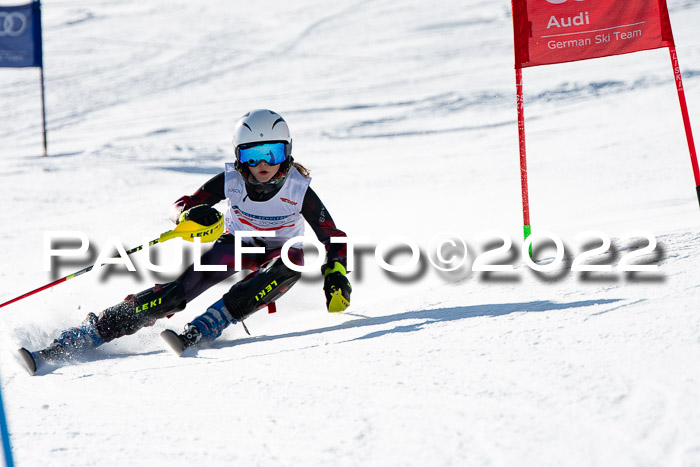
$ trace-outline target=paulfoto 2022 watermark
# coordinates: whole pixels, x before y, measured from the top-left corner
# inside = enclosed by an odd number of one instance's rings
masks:
[[[662,252],[654,235],[645,231],[631,231],[613,239],[603,231],[591,230],[574,236],[575,248],[568,248],[557,234],[544,230],[534,232],[524,240],[515,240],[501,231],[487,231],[473,238],[481,247],[470,247],[468,241],[458,234],[445,231],[434,236],[424,245],[407,236],[391,236],[374,243],[368,238],[332,237],[330,243],[346,245],[348,272],[354,271],[356,263],[356,250],[364,255],[371,253],[376,265],[387,273],[401,275],[411,274],[427,262],[438,271],[449,273],[457,271],[468,272],[513,273],[529,269],[539,273],[569,271],[577,273],[615,273],[619,272],[658,273]],[[44,271],[50,271],[59,265],[62,258],[72,258],[72,265],[82,260],[96,268],[106,264],[120,265],[135,273],[136,268],[122,242],[116,237],[108,238],[93,263],[86,259],[90,246],[88,235],[79,231],[45,231],[44,236]],[[253,244],[255,238],[270,238],[276,236],[274,231],[242,231],[234,233],[234,260],[232,266],[201,264],[202,246],[200,238],[194,238],[191,243],[182,241],[165,265],[151,262],[148,252],[150,243],[146,242],[139,249],[145,251],[143,266],[146,270],[159,273],[172,272],[190,265],[183,262],[183,250],[186,244],[192,244],[192,265],[196,271],[223,271],[230,267],[239,272],[244,255],[266,253],[265,247]],[[317,273],[325,262],[326,246],[314,238],[301,236],[287,239],[281,247],[280,257],[288,268],[303,273]],[[314,246],[318,253],[313,260],[302,265],[294,264],[289,257],[289,249]],[[545,254],[533,254],[534,247]]]

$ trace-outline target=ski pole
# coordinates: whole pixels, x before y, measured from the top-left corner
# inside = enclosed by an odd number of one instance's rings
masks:
[[[220,236],[224,229],[224,224],[223,217],[220,217],[216,224],[209,226],[203,226],[193,221],[189,220],[180,223],[172,230],[162,233],[158,238],[153,240],[148,243],[149,247],[169,240],[175,238],[182,238],[188,241],[194,241],[195,238],[200,238],[202,242],[210,242],[215,240]],[[33,290],[22,295],[0,304],[0,308],[62,283],[93,270],[94,264],[81,270]],[[127,256],[143,249],[144,244],[126,251]],[[118,254],[112,258],[120,257]]]

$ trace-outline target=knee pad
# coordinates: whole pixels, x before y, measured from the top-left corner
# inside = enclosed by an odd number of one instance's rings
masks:
[[[300,279],[301,274],[286,267],[280,258],[275,258],[249,278],[234,285],[223,297],[224,304],[234,319],[240,321],[246,318],[256,311],[270,304],[280,297]]]
[[[153,325],[159,319],[185,308],[186,303],[184,287],[178,281],[156,286],[133,295],[129,295],[123,302],[107,309],[101,313],[96,324],[99,335],[107,342],[115,338],[133,334],[143,327]]]

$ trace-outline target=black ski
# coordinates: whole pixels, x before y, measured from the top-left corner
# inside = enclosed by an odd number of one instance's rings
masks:
[[[184,343],[178,334],[171,330],[167,329],[160,333],[160,337],[167,343],[170,348],[177,356],[181,356],[185,348],[185,344]]]
[[[36,362],[33,356],[30,351],[25,348],[21,348],[17,351],[23,365],[29,374],[33,376],[36,372],[37,368]]]

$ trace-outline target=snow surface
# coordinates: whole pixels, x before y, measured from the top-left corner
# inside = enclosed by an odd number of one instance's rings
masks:
[[[257,313],[247,321],[252,337],[233,326],[213,345],[179,359],[166,351],[157,334],[165,328],[179,329],[228,289],[230,281],[212,288],[171,319],[102,347],[82,361],[29,378],[12,353],[18,347],[43,348],[64,328],[166,278],[143,271],[143,253],[133,256],[141,273],[92,272],[0,310],[0,373],[16,463],[22,466],[164,465],[557,465],[700,465],[700,323],[699,306],[700,215],[667,49],[524,70],[531,211],[534,232],[547,230],[561,237],[570,258],[583,249],[578,233],[600,230],[613,239],[612,251],[596,259],[616,266],[636,245],[622,236],[644,230],[656,238],[659,247],[641,259],[659,266],[658,273],[574,273],[567,260],[550,273],[535,274],[516,253],[498,256],[516,266],[511,273],[470,272],[475,255],[498,244],[497,230],[518,244],[522,228],[510,4],[504,1],[303,1],[289,2],[43,0],[45,69],[50,158],[41,158],[39,72],[35,69],[0,69],[0,167],[2,203],[0,301],[4,301],[90,264],[87,260],[62,265],[54,275],[43,270],[43,240],[46,230],[80,230],[90,235],[93,256],[114,235],[130,248],[171,228],[166,216],[171,202],[194,190],[232,159],[230,140],[233,122],[251,108],[273,108],[284,115],[293,131],[295,157],[313,170],[313,184],[340,227],[353,237],[366,239],[353,274],[352,307],[341,316],[327,314],[318,274],[310,274],[278,303],[278,314]],[[440,273],[424,260],[416,274],[388,275],[373,260],[374,247],[394,236],[410,237],[420,245],[425,260],[429,241],[440,232],[453,232],[466,240],[471,254],[465,266],[454,274]],[[700,0],[668,0],[695,135],[700,135]],[[163,261],[176,251],[174,240],[157,248]],[[398,264],[409,260],[402,249],[392,259]],[[555,256],[553,248],[539,249],[539,258]]]

